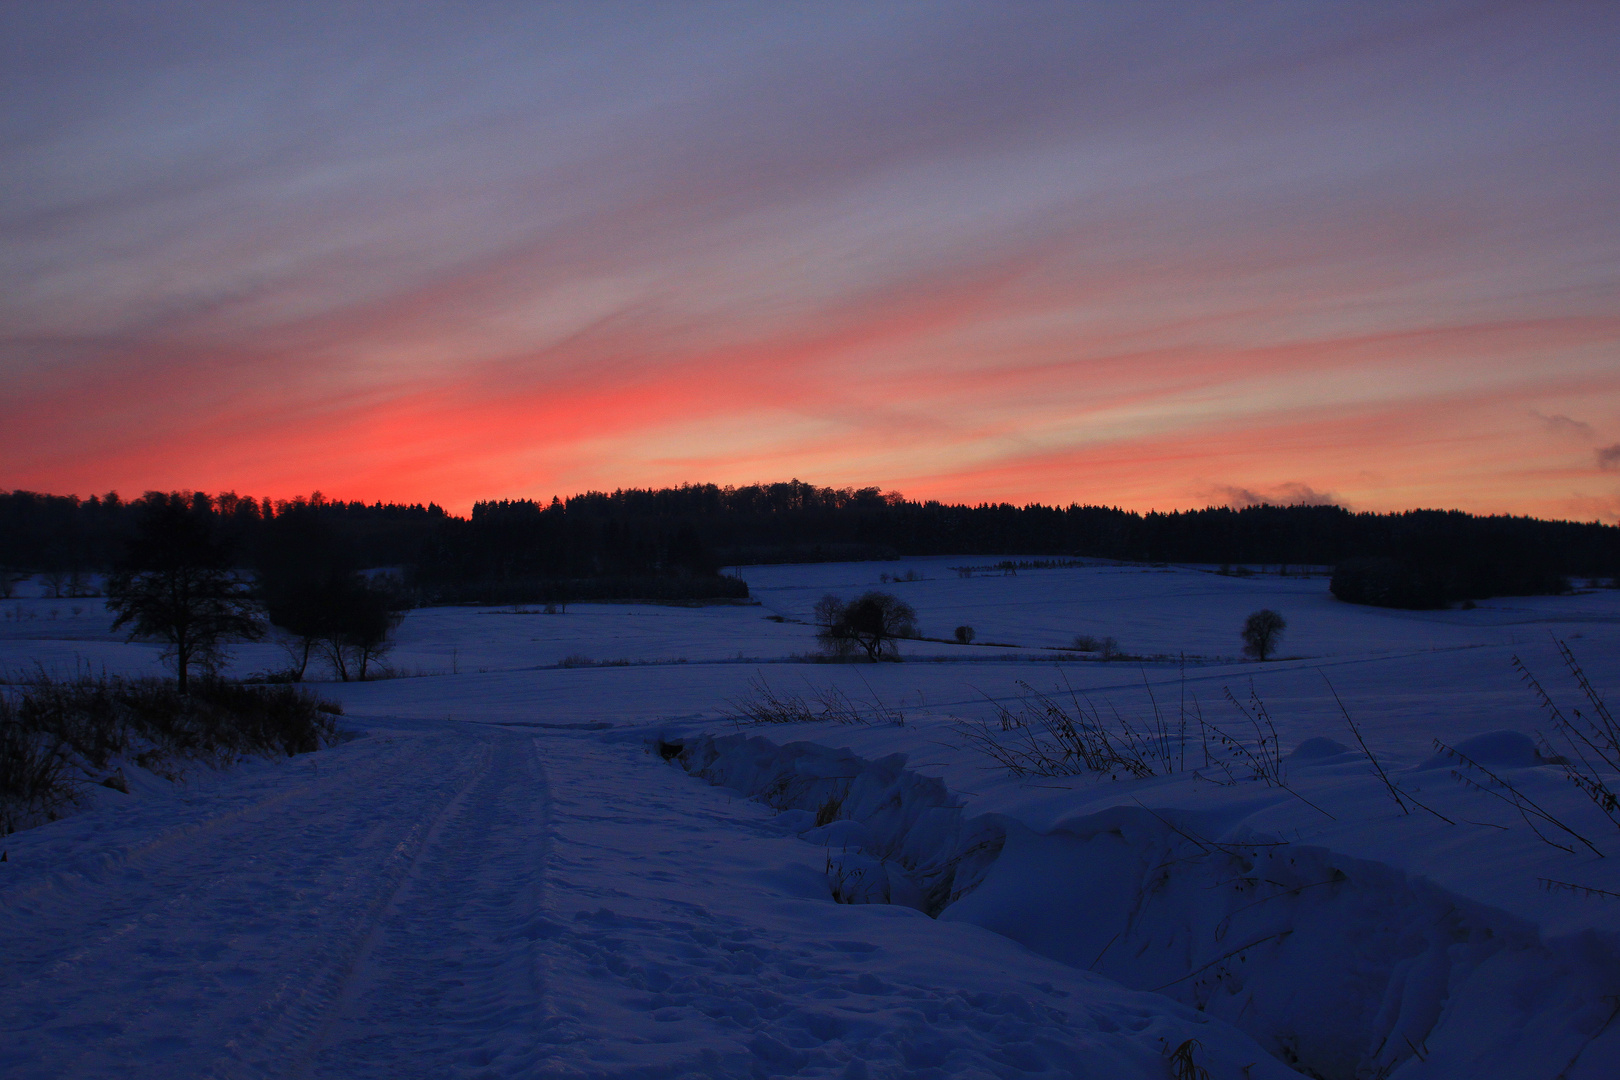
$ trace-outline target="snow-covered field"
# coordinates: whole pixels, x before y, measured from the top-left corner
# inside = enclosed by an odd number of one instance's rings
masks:
[[[99,788],[97,808],[5,839],[0,875],[0,1074],[8,1076],[1177,1076],[1191,1059],[1213,1077],[1370,1077],[1614,1077],[1620,1065],[1620,832],[1533,747],[1550,719],[1510,662],[1517,654],[1565,710],[1590,713],[1554,646],[1565,640],[1597,688],[1620,702],[1620,592],[1488,601],[1469,611],[1395,612],[1337,604],[1322,578],[1226,577],[1195,568],[1127,566],[958,573],[991,560],[955,559],[743,568],[758,604],[703,607],[572,605],[564,615],[491,608],[422,609],[400,627],[391,680],[317,686],[344,704],[352,740],[314,755],[193,777],[181,788],[133,775],[132,796]],[[1157,714],[1175,738],[1173,758],[1144,779],[1010,774],[967,742],[974,729],[1016,748],[1032,729],[1000,730],[995,706],[1021,709],[1022,685],[1140,727]],[[159,649],[110,636],[100,601],[0,600],[0,667],[156,672]],[[901,665],[812,664],[814,601],[883,587],[913,603],[929,638],[971,624],[980,645],[907,641]],[[901,713],[905,723],[738,725],[732,719],[762,681],[782,695],[842,694]],[[1280,773],[1258,780],[1209,725],[1258,754],[1256,731],[1226,695],[1265,706],[1279,738]],[[1264,606],[1289,620],[1280,659],[1261,665],[1240,659],[1242,618]],[[1114,638],[1131,658],[1106,662],[1062,651],[1079,635]],[[285,666],[268,642],[236,648],[236,675]],[[1354,741],[1339,701],[1408,804],[1405,813]],[[1461,749],[1511,790],[1483,776],[1435,753],[1435,739]]]

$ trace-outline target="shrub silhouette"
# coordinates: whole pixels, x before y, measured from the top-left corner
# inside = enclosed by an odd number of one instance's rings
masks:
[[[124,758],[160,774],[179,776],[186,761],[228,762],[239,755],[287,756],[315,751],[335,741],[337,705],[290,686],[242,686],[207,678],[195,680],[183,695],[175,681],[83,675],[62,681],[40,671],[0,697],[0,834],[58,818],[82,798],[88,786]],[[127,793],[122,767],[99,782]]]
[[[1287,625],[1282,615],[1270,609],[1262,609],[1249,615],[1245,622],[1242,632],[1245,654],[1259,661],[1265,661],[1274,652]]]
[[[897,657],[896,641],[900,638],[917,636],[916,612],[910,605],[889,593],[870,591],[847,604],[830,595],[816,604],[816,618],[824,627],[817,637],[832,651],[845,656],[859,646],[870,661]]]

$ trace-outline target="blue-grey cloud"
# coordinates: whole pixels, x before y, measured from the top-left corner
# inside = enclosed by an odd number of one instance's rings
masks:
[[[1594,430],[1591,424],[1560,414],[1545,415],[1536,410],[1531,410],[1531,414],[1541,422],[1545,431],[1553,434],[1590,440],[1594,435]]]
[[[1310,506],[1343,505],[1343,499],[1331,492],[1318,491],[1306,484],[1297,482],[1286,482],[1278,484],[1255,488],[1226,485],[1217,485],[1210,489],[1216,503],[1237,509],[1263,505],[1286,506]]]

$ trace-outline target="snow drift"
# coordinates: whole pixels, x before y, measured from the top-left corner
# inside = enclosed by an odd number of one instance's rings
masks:
[[[1453,893],[1401,868],[1224,824],[1212,813],[1136,805],[1081,813],[1040,831],[1002,814],[969,815],[942,782],[908,770],[900,753],[874,760],[807,742],[778,745],[760,736],[695,736],[657,744],[661,753],[694,775],[765,801],[782,812],[783,826],[827,847],[829,888],[843,902],[897,902],[999,932],[1041,953],[1108,976],[1129,987],[1157,991],[1238,1026],[1300,1072],[1327,1080],[1463,1078],[1596,1078],[1612,1076],[1620,1040],[1620,940],[1604,930],[1549,937],[1528,920]]]

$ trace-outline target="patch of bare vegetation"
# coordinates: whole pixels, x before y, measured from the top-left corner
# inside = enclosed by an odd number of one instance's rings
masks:
[[[292,685],[249,686],[207,679],[194,681],[183,695],[174,680],[136,679],[86,675],[62,680],[39,671],[0,690],[0,834],[56,819],[83,801],[84,792],[95,785],[128,791],[122,767],[126,762],[162,775],[178,776],[188,762],[199,761],[222,766],[241,756],[286,756],[313,751],[333,742],[340,707]]]
[[[827,722],[849,725],[885,724],[904,726],[906,719],[903,709],[886,703],[867,683],[868,699],[855,699],[834,686],[816,687],[807,683],[805,693],[777,690],[759,673],[749,681],[749,693],[741,699],[730,702],[738,722],[746,724],[786,724]]]

